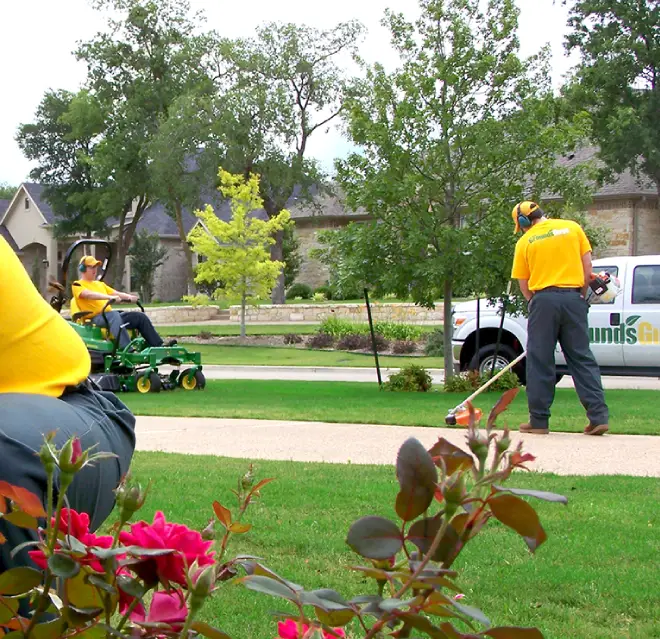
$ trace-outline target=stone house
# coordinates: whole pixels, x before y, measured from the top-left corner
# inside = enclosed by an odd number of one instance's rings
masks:
[[[609,246],[598,256],[660,254],[660,210],[655,185],[638,181],[627,171],[615,177],[614,181],[596,190],[587,212],[595,221],[609,229]],[[0,232],[16,251],[35,282],[46,295],[47,277],[56,278],[63,255],[73,239],[57,240],[53,233],[56,217],[43,193],[44,186],[33,183],[23,183],[11,201],[0,201]],[[309,250],[318,247],[319,231],[343,227],[353,221],[366,221],[371,218],[363,211],[350,211],[343,205],[341,196],[318,195],[312,205],[293,197],[288,207],[295,222],[303,256],[303,264],[297,280],[313,287],[324,285],[328,278],[327,267],[309,257]],[[155,297],[162,301],[178,301],[187,291],[185,257],[174,220],[168,214],[163,204],[156,202],[145,211],[137,227],[156,234],[167,251],[165,262],[155,273]],[[597,147],[586,147],[559,161],[568,167],[595,160]],[[231,215],[229,203],[213,195],[205,198],[213,204],[216,214],[227,221]],[[198,222],[190,211],[184,210],[183,218],[186,234]],[[132,291],[130,261],[127,257],[123,289]],[[117,232],[116,224],[109,235],[111,244]],[[266,215],[262,210],[257,215]]]

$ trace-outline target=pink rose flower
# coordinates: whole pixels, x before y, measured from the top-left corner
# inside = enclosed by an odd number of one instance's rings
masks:
[[[140,610],[136,609],[130,615],[130,620],[138,624],[143,623],[164,623],[170,625],[175,630],[180,631],[188,615],[188,611],[183,594],[179,589],[171,592],[167,592],[159,591],[154,593],[148,613],[145,618],[144,607]]]
[[[89,531],[90,520],[87,513],[79,513],[71,509],[62,509],[59,527],[59,531],[64,534],[74,537],[88,548],[92,547],[111,548],[113,541],[112,536],[97,536]],[[83,565],[87,565],[97,572],[104,572],[103,567],[96,556],[89,552],[83,557],[73,556],[75,560]],[[38,567],[45,570],[47,566],[47,560],[43,550],[33,550],[28,553],[31,558]],[[51,525],[56,525],[54,516],[51,520]]]
[[[281,639],[301,639],[306,635],[309,630],[309,626],[306,624],[301,624],[300,627],[298,622],[292,619],[287,619],[286,621],[278,622],[278,637]],[[345,636],[345,631],[339,627],[337,628],[333,628],[334,634],[324,630],[322,632],[324,639],[336,639],[337,636],[344,638]]]
[[[196,561],[200,567],[213,564],[213,553],[209,550],[213,542],[203,540],[200,533],[192,530],[183,525],[167,522],[162,512],[158,511],[154,517],[153,523],[149,524],[143,521],[132,524],[129,531],[120,532],[120,542],[126,546],[137,546],[141,548],[171,550],[175,552],[146,559],[142,563],[152,562],[157,580],[176,583],[182,585],[186,584],[186,570]],[[134,565],[133,569],[140,574],[138,566]]]

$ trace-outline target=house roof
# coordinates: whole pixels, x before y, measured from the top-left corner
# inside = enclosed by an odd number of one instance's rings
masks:
[[[16,252],[20,252],[18,246],[15,241],[13,237],[8,229],[4,224],[0,224],[0,234],[7,242],[12,249]],[[2,204],[6,200],[0,200],[0,208]]]
[[[602,185],[594,192],[594,199],[621,197],[658,196],[658,191],[655,185],[646,178],[638,180],[627,168],[624,172],[615,175],[613,182]],[[595,167],[600,169],[605,167],[605,163],[598,157],[599,148],[595,146],[588,146],[578,149],[573,153],[558,159],[558,165],[567,168],[572,168],[588,162],[593,163]],[[557,196],[548,196],[549,200]]]
[[[3,215],[7,210],[12,200],[0,199],[0,217],[1,219]]]
[[[26,182],[21,185],[26,189],[26,190],[48,224],[52,224],[55,222],[56,216],[44,194],[45,186],[41,184]]]

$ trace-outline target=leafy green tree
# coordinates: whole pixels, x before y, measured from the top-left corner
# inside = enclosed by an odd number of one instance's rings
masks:
[[[252,173],[247,179],[240,175],[233,175],[221,169],[219,173],[222,195],[231,201],[232,219],[227,223],[217,217],[210,205],[195,213],[202,223],[194,227],[187,237],[194,251],[207,258],[198,265],[196,280],[200,282],[222,282],[225,287],[215,292],[230,297],[238,297],[241,301],[241,338],[246,336],[245,312],[247,304],[253,300],[264,298],[270,294],[284,266],[284,262],[271,260],[268,248],[274,241],[273,234],[282,231],[289,221],[290,215],[286,208],[266,221],[249,214],[262,208],[263,203],[259,195],[259,177]]]
[[[14,196],[18,187],[11,186],[10,184],[4,182],[0,182],[0,199],[12,199]]]
[[[587,109],[592,119],[593,138],[600,146],[600,155],[612,173],[630,169],[634,175],[651,179],[660,194],[660,2],[653,0],[569,0],[570,13],[568,23],[572,30],[567,39],[567,51],[580,53],[581,61],[572,84],[567,87],[566,92],[578,106]]]
[[[366,78],[356,85],[346,106],[349,134],[360,150],[338,164],[338,177],[353,208],[363,207],[377,222],[360,229],[360,242],[352,242],[357,255],[352,261],[363,274],[364,282],[431,307],[436,299],[444,299],[444,335],[452,334],[452,293],[476,281],[488,296],[501,295],[509,279],[514,242],[510,212],[515,202],[527,197],[538,199],[546,191],[563,194],[565,204],[585,195],[582,180],[556,165],[556,154],[568,152],[586,132],[581,118],[570,121],[557,117],[558,104],[551,91],[548,49],[526,60],[520,57],[517,35],[518,13],[513,0],[490,0],[485,4],[464,0],[420,0],[421,16],[413,25],[401,15],[387,12],[385,21],[401,64],[391,73],[378,64],[366,68]],[[445,375],[453,375],[451,341],[445,340]]]
[[[158,234],[152,234],[144,229],[134,234],[132,245],[128,253],[131,257],[131,269],[133,277],[141,298],[146,302],[150,302],[153,298],[154,278],[156,269],[164,263],[168,250],[160,244]]]
[[[363,28],[358,22],[348,22],[324,31],[293,24],[268,24],[258,29],[255,39],[221,40],[217,50],[217,75],[218,97],[214,105],[214,136],[222,157],[222,165],[232,172],[247,175],[253,172],[260,175],[260,194],[268,217],[276,217],[293,197],[310,198],[312,186],[323,187],[323,176],[316,163],[308,158],[308,144],[312,135],[329,127],[342,111],[346,80],[338,62],[342,55],[352,54]],[[279,230],[270,252],[275,261],[283,261],[284,230]],[[284,278],[282,274],[273,292],[273,303],[284,303]]]

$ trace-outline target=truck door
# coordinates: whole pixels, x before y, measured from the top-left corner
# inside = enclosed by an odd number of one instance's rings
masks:
[[[648,258],[648,262],[628,267],[633,271],[627,275],[632,286],[627,285],[624,294],[624,320],[626,327],[626,341],[624,345],[624,362],[627,367],[660,367],[660,258]]]
[[[621,325],[624,305],[623,295],[619,295],[612,301],[606,304],[591,304],[588,316],[591,349],[599,366],[622,366],[624,360],[623,347],[624,337]],[[613,265],[599,265],[594,265],[594,272],[606,271],[615,277],[619,277],[619,268]],[[556,361],[558,365],[565,365],[565,357],[557,344]]]

